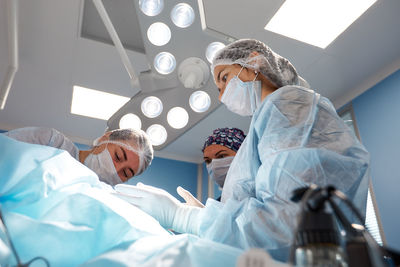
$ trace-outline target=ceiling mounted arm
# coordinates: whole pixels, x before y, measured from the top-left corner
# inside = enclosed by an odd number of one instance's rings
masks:
[[[137,88],[139,88],[139,82],[138,77],[135,72],[126,52],[114,27],[101,0],[93,0],[93,2],[106,28],[119,54],[123,64],[128,73],[130,77],[131,82],[131,86],[136,89]]]
[[[6,75],[1,85],[0,92],[0,109],[4,109],[7,98],[14,79],[16,73],[18,69],[18,0],[7,0],[6,5],[7,3],[8,28],[8,39],[9,61],[9,65],[7,69]]]

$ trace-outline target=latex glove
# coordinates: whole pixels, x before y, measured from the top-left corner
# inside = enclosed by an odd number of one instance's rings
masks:
[[[168,229],[172,229],[181,233],[189,233],[198,234],[198,214],[201,209],[197,207],[188,206],[181,203],[174,197],[166,191],[162,189],[138,183],[137,186],[123,184],[119,184],[114,187],[117,192],[115,195],[123,199],[136,206],[157,219],[162,226]]]
[[[187,205],[203,208],[204,208],[204,205],[188,191],[183,188],[180,186],[178,186],[177,189],[177,193],[185,200]]]

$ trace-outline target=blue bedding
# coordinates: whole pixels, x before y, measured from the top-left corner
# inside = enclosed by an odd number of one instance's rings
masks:
[[[26,262],[37,256],[45,257],[52,266],[215,266],[234,266],[237,258],[242,252],[241,250],[190,235],[172,235],[160,226],[154,218],[124,201],[111,195],[113,188],[99,181],[95,173],[77,161],[65,151],[49,147],[18,142],[0,134],[0,206],[6,225],[21,261]],[[10,253],[4,233],[0,228],[0,266],[15,264],[15,257]]]

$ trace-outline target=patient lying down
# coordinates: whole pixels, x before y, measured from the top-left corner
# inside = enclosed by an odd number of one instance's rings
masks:
[[[161,261],[161,266],[234,266],[240,250],[188,235],[173,236],[167,231],[152,217],[121,199],[114,196],[112,187],[99,181],[95,173],[69,155],[66,151],[49,147],[24,143],[0,135],[0,208],[12,241],[22,262],[26,262],[38,256],[46,257],[51,266],[76,266],[84,264],[84,266],[153,266]],[[15,265],[15,260],[4,236],[4,232],[0,230],[0,266]],[[207,253],[207,257],[201,256]]]

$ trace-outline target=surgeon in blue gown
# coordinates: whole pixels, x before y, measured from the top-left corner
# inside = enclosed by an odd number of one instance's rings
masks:
[[[231,43],[217,53],[213,60],[212,68],[214,79],[220,93],[219,100],[226,105],[229,110],[243,116],[252,116],[248,134],[232,163],[227,175],[222,193],[222,203],[209,199],[203,209],[184,205],[163,190],[141,184],[135,186],[117,185],[116,189],[121,197],[155,217],[165,227],[172,228],[179,232],[189,232],[219,242],[246,249],[252,247],[264,248],[277,260],[286,261],[293,238],[293,234],[296,227],[296,215],[299,210],[298,205],[289,200],[294,189],[312,184],[321,186],[332,185],[346,194],[354,203],[361,213],[365,215],[369,175],[369,155],[367,151],[337,114],[334,107],[330,101],[309,88],[308,83],[300,77],[293,65],[286,59],[272,51],[268,46],[258,40],[244,39]]]

